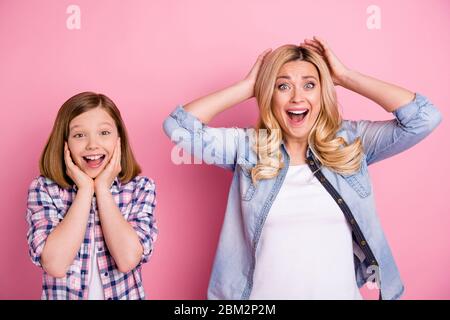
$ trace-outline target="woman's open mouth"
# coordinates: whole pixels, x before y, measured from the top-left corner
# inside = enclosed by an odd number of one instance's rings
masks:
[[[93,155],[83,156],[83,158],[89,168],[97,168],[101,166],[106,156],[107,155],[101,154],[96,154],[98,155]]]
[[[309,112],[309,109],[296,110],[290,109],[291,110],[287,110],[286,112],[290,121],[289,121],[291,125],[296,126],[301,125],[304,121],[306,117]]]

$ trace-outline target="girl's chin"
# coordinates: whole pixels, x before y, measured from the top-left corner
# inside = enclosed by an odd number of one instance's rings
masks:
[[[99,173],[94,174],[90,173],[88,173],[88,175],[91,179],[95,179],[99,174]]]
[[[103,169],[103,166],[96,168],[91,168],[87,167],[83,168],[83,172],[89,176],[90,178],[94,179],[100,174]]]

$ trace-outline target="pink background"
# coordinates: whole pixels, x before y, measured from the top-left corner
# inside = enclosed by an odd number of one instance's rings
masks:
[[[381,79],[395,83],[428,96],[442,112],[445,121],[432,135],[413,149],[371,167],[378,211],[406,286],[405,299],[450,299],[450,212],[448,188],[444,183],[450,180],[448,106],[450,99],[449,58],[450,2],[446,0],[420,1],[259,1],[255,0],[209,1],[80,1],[14,1],[0,0],[0,119],[1,153],[0,295],[0,299],[40,299],[42,271],[31,263],[27,252],[25,211],[28,185],[38,173],[38,159],[50,131],[58,109],[65,100],[76,93],[89,90],[105,93],[117,103],[127,125],[135,153],[143,168],[143,173],[156,181],[158,206],[155,212],[160,232],[153,257],[143,270],[145,288],[149,299],[204,299],[225,208],[232,173],[207,165],[174,166],[170,159],[171,144],[162,131],[162,122],[175,106],[228,85],[246,75],[258,54],[266,48],[301,42],[305,37],[322,36],[349,67]],[[339,87],[338,94],[346,119],[388,119],[392,117],[373,102]],[[256,121],[257,109],[253,99],[216,117],[212,126],[250,126]],[[381,30],[368,30],[366,8],[372,3],[381,7]],[[68,30],[66,9],[72,3],[81,7],[81,30]],[[364,297],[372,299],[377,293],[364,289]]]

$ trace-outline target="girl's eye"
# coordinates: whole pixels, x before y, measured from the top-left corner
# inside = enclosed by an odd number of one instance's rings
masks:
[[[79,138],[83,137],[83,134],[82,133],[78,133],[73,136],[75,138]]]
[[[312,82],[310,82],[306,84],[305,87],[306,88],[311,89],[315,87],[315,84]]]
[[[105,130],[100,133],[103,135],[108,135],[112,133],[110,132]]]
[[[288,89],[290,87],[285,83],[281,83],[283,84],[278,85],[278,89],[283,91]]]

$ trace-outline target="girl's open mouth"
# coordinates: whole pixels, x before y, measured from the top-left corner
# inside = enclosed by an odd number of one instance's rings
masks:
[[[100,166],[103,162],[106,156],[106,155],[102,154],[104,155],[94,155],[84,156],[83,158],[87,164],[89,168],[96,168]]]
[[[299,125],[303,123],[304,121],[304,120],[309,112],[309,109],[304,109],[306,110],[290,110],[286,111],[292,125]]]

